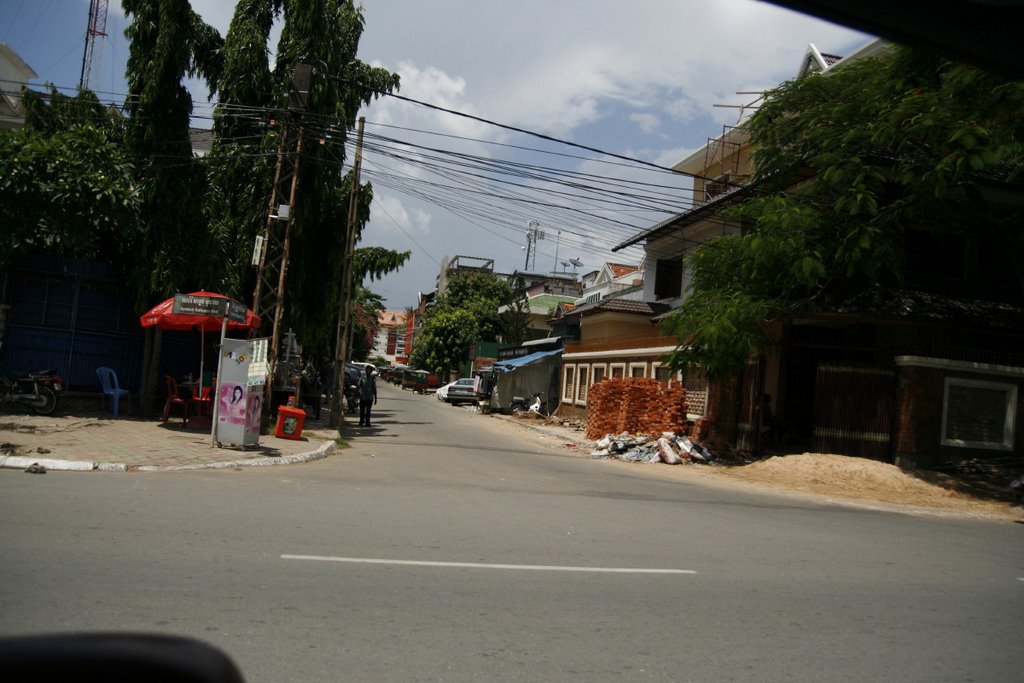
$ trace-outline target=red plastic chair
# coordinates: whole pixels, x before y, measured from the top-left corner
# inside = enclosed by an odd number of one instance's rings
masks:
[[[162,415],[162,421],[166,422],[169,418],[171,410],[174,405],[180,405],[182,413],[183,425],[187,425],[189,417],[191,405],[191,398],[182,397],[179,392],[176,380],[171,375],[166,375],[165,379],[167,390],[167,398]]]
[[[201,396],[193,395],[192,400],[195,410],[195,415],[212,416],[212,394],[213,386],[203,386]],[[213,378],[214,385],[217,378]]]

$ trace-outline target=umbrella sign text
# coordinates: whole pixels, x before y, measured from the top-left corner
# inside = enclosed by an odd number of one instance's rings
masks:
[[[247,319],[247,309],[245,305],[233,300],[227,300],[227,307],[226,316],[229,321],[245,325]]]
[[[201,316],[208,316],[221,318],[225,316],[228,299],[220,297],[202,296],[187,294],[175,294],[172,313],[179,314]]]

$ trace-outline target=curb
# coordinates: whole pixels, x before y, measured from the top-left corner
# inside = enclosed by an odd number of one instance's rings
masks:
[[[565,428],[555,427],[550,427],[545,425],[533,424],[525,420],[518,420],[511,416],[503,415],[493,415],[493,416],[515,425],[520,426],[535,432],[574,443],[577,446],[593,447],[593,441],[585,439],[585,435],[578,436],[575,434],[563,434],[557,430]]]
[[[140,472],[171,471],[186,471],[208,469],[217,469],[243,467],[254,467],[280,465],[299,464],[325,458],[336,449],[335,441],[327,441],[322,445],[312,451],[286,456],[267,456],[206,464],[192,465],[159,466],[147,465],[139,466],[133,469]]]
[[[77,461],[9,455],[0,457],[0,468],[24,470],[34,464],[38,464],[47,470],[60,471],[144,472],[165,471],[182,471],[231,468],[251,466],[265,466],[299,464],[325,458],[336,449],[336,443],[332,440],[325,442],[314,450],[303,453],[279,457],[269,456],[193,465],[166,466],[146,465],[131,467],[124,463],[114,463],[87,461]]]
[[[4,468],[19,469],[26,469],[35,463],[49,470],[76,471],[91,471],[97,468],[97,463],[89,461],[71,461],[46,458],[36,458],[12,455],[0,457],[0,467]]]

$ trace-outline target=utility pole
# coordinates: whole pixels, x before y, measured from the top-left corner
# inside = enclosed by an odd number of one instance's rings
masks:
[[[558,252],[560,244],[560,235],[562,231],[558,230],[556,240],[556,247],[553,266],[553,274],[557,274],[558,258]]]
[[[357,138],[353,163],[346,230],[346,248],[343,266],[341,294],[339,299],[338,322],[336,335],[335,382],[330,414],[330,426],[337,427],[340,436],[344,423],[344,412],[345,402],[344,391],[346,374],[345,364],[349,358],[354,325],[352,318],[353,266],[358,209],[358,203],[365,117],[360,117],[358,121]]]
[[[263,321],[272,320],[272,328],[267,360],[270,372],[263,404],[265,416],[270,414],[273,382],[276,375],[281,326],[284,310],[285,285],[289,258],[291,235],[295,225],[297,196],[303,146],[303,116],[307,107],[312,69],[311,65],[299,64],[292,71],[287,120],[282,122],[280,142],[266,225],[263,235],[257,238],[252,260],[257,269],[257,275],[252,309]]]
[[[530,262],[531,252],[533,255],[534,266],[536,261],[536,253],[537,249],[536,242],[545,237],[544,232],[539,229],[540,223],[534,220],[529,222],[529,228],[527,232],[527,238],[528,242],[527,247],[526,262],[524,268],[528,270],[530,267]]]

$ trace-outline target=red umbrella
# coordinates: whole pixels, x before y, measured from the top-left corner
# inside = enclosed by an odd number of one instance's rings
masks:
[[[140,323],[142,327],[151,327],[156,326],[164,330],[188,331],[194,329],[204,331],[216,331],[221,329],[222,318],[214,316],[202,316],[183,314],[174,314],[173,309],[175,298],[172,297],[155,306],[140,317]],[[245,324],[229,320],[227,322],[227,329],[258,329],[262,320],[247,308]],[[203,291],[189,293],[190,296],[196,296],[229,299],[225,294]]]
[[[186,331],[196,329],[202,332],[222,330],[225,322],[227,330],[248,329],[258,329],[262,321],[251,309],[246,309],[245,323],[214,316],[193,315],[173,312],[175,298],[172,297],[155,306],[140,317],[141,327],[158,327],[163,330]],[[230,300],[230,298],[222,294],[204,291],[189,293],[189,296],[218,298]],[[199,395],[202,396],[202,380],[204,360],[202,351],[200,358]],[[201,343],[205,349],[205,340]]]

